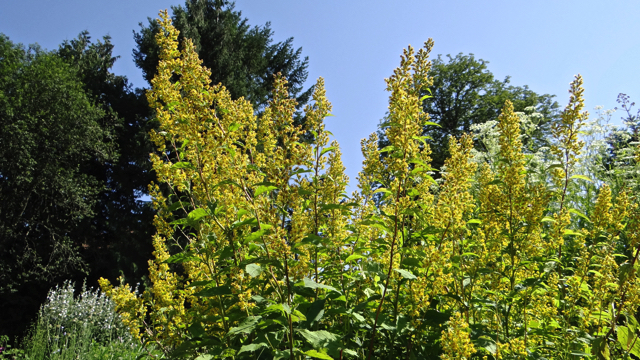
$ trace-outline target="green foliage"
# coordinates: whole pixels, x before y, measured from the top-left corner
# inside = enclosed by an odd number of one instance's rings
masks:
[[[49,292],[47,300],[41,308],[36,322],[28,336],[25,337],[18,348],[8,348],[0,354],[0,359],[58,360],[69,359],[99,359],[103,360],[112,359],[135,359],[144,354],[144,347],[134,341],[120,320],[119,316],[115,311],[115,304],[98,290],[94,291],[83,289],[82,293],[74,297],[73,283],[67,282],[61,287],[56,287]],[[0,345],[4,345],[7,338],[0,340]]]
[[[553,99],[553,95],[539,95],[526,86],[522,87],[510,85],[509,76],[502,81],[495,79],[493,74],[487,69],[488,60],[476,59],[473,54],[467,55],[459,54],[454,57],[447,55],[448,62],[439,55],[433,62],[430,75],[433,79],[433,84],[421,93],[427,96],[424,101],[424,110],[439,127],[425,126],[422,135],[432,137],[427,140],[432,149],[433,167],[439,170],[448,156],[448,140],[451,135],[456,138],[471,131],[471,125],[482,124],[492,120],[496,120],[506,100],[513,102],[515,111],[521,112],[528,107],[532,107],[541,115],[536,134],[529,140],[538,147],[544,145],[549,132],[549,123],[556,119],[559,106]]]
[[[113,46],[108,35],[102,41],[92,42],[87,32],[83,32],[75,39],[63,42],[56,53],[77,71],[88,95],[105,112],[99,122],[102,128],[113,133],[109,143],[118,150],[118,157],[107,162],[96,159],[82,167],[83,171],[99,180],[105,187],[99,194],[93,208],[95,216],[84,218],[77,230],[72,233],[75,242],[83,244],[82,254],[89,266],[88,282],[95,284],[100,275],[115,280],[122,274],[130,281],[141,281],[146,274],[146,263],[152,252],[151,238],[153,233],[152,221],[154,213],[149,203],[140,201],[140,197],[147,192],[147,187],[154,177],[147,156],[153,149],[147,132],[151,129],[148,106],[143,96],[133,91],[125,77],[115,75],[111,70],[117,58],[112,55]]]
[[[87,265],[80,253],[81,242],[76,242],[72,235],[85,219],[93,217],[96,198],[105,186],[97,178],[82,170],[91,163],[113,161],[116,153],[112,141],[114,131],[102,127],[100,123],[104,113],[85,92],[77,71],[55,54],[14,44],[5,35],[0,35],[0,160],[0,197],[3,201],[0,219],[0,293],[3,309],[35,309],[52,282],[87,271]],[[20,317],[29,312],[8,311],[2,318],[0,327],[15,331],[30,321]]]

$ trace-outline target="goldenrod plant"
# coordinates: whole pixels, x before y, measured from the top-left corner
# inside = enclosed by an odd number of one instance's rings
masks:
[[[258,118],[247,100],[233,100],[223,86],[209,84],[208,70],[201,66],[189,39],[179,46],[177,32],[163,11],[157,41],[161,50],[161,61],[148,98],[161,127],[150,134],[158,149],[151,157],[159,181],[150,188],[157,214],[154,258],[149,263],[151,286],[139,297],[125,283],[115,287],[103,279],[100,284],[113,299],[132,335],[164,350],[168,356],[228,359],[630,359],[640,356],[639,326],[635,316],[640,304],[640,284],[636,274],[640,243],[640,212],[636,193],[617,184],[615,193],[604,180],[591,181],[580,164],[583,147],[580,135],[588,114],[583,112],[582,78],[578,75],[570,86],[571,100],[554,128],[548,147],[532,152],[522,144],[537,122],[533,109],[518,115],[507,100],[497,121],[477,130],[476,142],[470,133],[449,141],[449,154],[437,182],[433,177],[428,139],[421,135],[424,126],[436,126],[422,110],[423,91],[431,85],[429,53],[434,43],[429,39],[422,50],[405,49],[398,69],[386,81],[390,95],[388,116],[381,126],[389,145],[379,151],[376,133],[362,141],[363,166],[355,193],[349,195],[338,143],[332,142],[323,122],[331,110],[321,78],[316,84],[312,103],[305,108],[305,125],[294,123],[296,103],[287,96],[286,80],[276,75],[273,99]],[[579,200],[583,182],[588,182],[594,196]],[[477,152],[478,141],[485,141],[485,153]]]

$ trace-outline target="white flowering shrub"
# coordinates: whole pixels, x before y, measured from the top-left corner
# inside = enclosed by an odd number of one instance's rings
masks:
[[[477,143],[478,147],[471,150],[473,157],[473,161],[479,164],[487,164],[492,170],[496,171],[498,155],[500,150],[499,141],[499,131],[497,127],[498,121],[494,120],[479,124],[473,124],[470,128]],[[544,181],[545,175],[545,165],[549,166],[549,149],[548,144],[538,144],[535,148],[531,145],[524,152],[527,160],[526,165],[527,172],[531,179]],[[527,107],[524,112],[516,112],[519,118],[521,131],[520,135],[520,139],[523,144],[532,144],[533,135],[537,131],[542,118],[542,114],[535,112],[535,107]]]
[[[46,302],[42,306],[39,313],[39,321],[50,326],[58,327],[62,330],[77,331],[89,331],[92,339],[101,342],[111,341],[117,339],[124,342],[131,342],[132,338],[120,319],[120,315],[115,312],[115,303],[99,290],[87,289],[83,285],[83,291],[75,298],[74,293],[74,284],[68,280],[61,287],[57,286],[49,291]]]

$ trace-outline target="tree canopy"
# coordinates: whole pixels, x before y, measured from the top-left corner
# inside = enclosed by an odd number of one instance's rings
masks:
[[[433,168],[440,169],[448,155],[448,136],[458,137],[471,131],[471,125],[480,124],[497,119],[506,100],[511,100],[515,112],[521,112],[528,107],[535,107],[535,111],[541,114],[543,119],[538,127],[538,132],[534,138],[539,143],[544,142],[544,133],[548,134],[550,124],[558,115],[559,106],[553,99],[554,95],[538,94],[526,86],[511,86],[509,76],[500,82],[487,68],[488,61],[477,59],[473,54],[465,55],[461,53],[454,57],[447,55],[448,62],[440,55],[433,60],[430,72],[433,82],[421,95],[432,96],[424,100],[423,109],[439,127],[425,126],[422,133],[431,137],[429,141],[432,150]]]
[[[109,162],[117,158],[114,143],[115,132],[100,126],[105,113],[85,92],[78,72],[54,53],[44,51],[36,47],[27,48],[11,42],[8,37],[0,34],[0,145],[0,197],[3,201],[0,219],[0,293],[5,301],[9,295],[20,291],[22,296],[36,290],[37,285],[88,271],[79,249],[86,244],[75,241],[72,235],[85,220],[94,216],[94,203],[105,185],[99,179],[83,170],[93,162]],[[13,314],[7,314],[2,321],[10,321]]]
[[[291,97],[296,99],[299,108],[307,103],[312,92],[311,88],[303,91],[303,85],[307,78],[308,57],[301,58],[302,48],[293,48],[293,37],[281,42],[274,42],[270,22],[264,25],[251,27],[239,11],[234,11],[234,3],[224,0],[187,0],[184,7],[180,6],[172,7],[173,13],[172,19],[176,28],[180,33],[180,39],[191,38],[204,66],[211,71],[211,79],[213,84],[223,83],[234,100],[243,97],[249,100],[256,110],[263,109],[272,93],[275,74],[279,73],[288,80],[288,91]],[[157,20],[149,18],[147,27],[140,23],[141,29],[134,35],[137,47],[134,51],[134,60],[148,82],[155,76],[159,60],[159,49],[154,37],[159,32],[159,24]]]
[[[120,155],[112,161],[93,161],[84,170],[106,185],[97,198],[94,217],[86,218],[74,236],[85,245],[83,255],[91,266],[90,280],[96,281],[98,274],[114,279],[121,275],[131,280],[140,280],[145,274],[145,258],[151,255],[152,220],[154,213],[148,203],[140,200],[141,196],[147,192],[147,187],[154,177],[147,159],[152,149],[147,133],[151,127],[148,106],[141,91],[134,92],[125,77],[114,74],[111,70],[117,58],[112,55],[113,45],[106,35],[102,41],[92,42],[86,30],[75,39],[63,42],[56,53],[76,70],[86,92],[105,113],[100,121],[102,127],[114,132],[112,142]]]

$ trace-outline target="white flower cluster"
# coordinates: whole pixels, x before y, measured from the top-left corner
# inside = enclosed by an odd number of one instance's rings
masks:
[[[64,331],[90,331],[93,339],[97,341],[110,341],[118,339],[124,342],[132,342],[131,336],[121,320],[120,315],[115,312],[115,303],[98,289],[88,289],[83,285],[83,292],[74,298],[74,284],[67,280],[61,287],[57,286],[49,291],[46,302],[42,306],[39,313],[39,320],[45,324],[56,327]]]
[[[528,148],[524,150],[526,157],[526,163],[527,173],[531,175],[544,173],[544,164],[548,163],[549,151],[549,144],[536,144],[535,148],[531,145],[534,134],[537,130],[542,118],[542,114],[535,112],[535,107],[527,107],[524,112],[516,112],[520,120],[521,133],[520,137],[523,144],[530,144]],[[498,155],[500,150],[499,141],[499,131],[497,127],[498,120],[492,120],[485,123],[479,124],[473,124],[470,128],[479,145],[479,149],[472,149],[473,161],[479,164],[486,164],[491,167],[494,172],[498,161]]]
[[[636,165],[634,160],[640,150],[640,143],[631,141],[634,130],[640,128],[640,116],[624,122],[624,127],[618,127],[610,124],[612,115],[616,110],[603,110],[602,105],[595,108],[595,116],[586,120],[579,133],[584,145],[573,173],[585,176],[593,180],[594,184],[623,182],[632,188],[640,188],[640,168]],[[494,167],[498,163],[499,143],[499,133],[497,127],[498,122],[494,120],[481,124],[475,124],[470,127],[479,146],[472,150],[475,162]],[[526,168],[531,180],[547,182],[547,169],[557,163],[550,158],[549,147],[550,143],[546,144],[537,143],[535,147],[531,146],[524,149],[527,163]],[[521,126],[521,139],[524,144],[532,144],[533,135],[538,129],[542,115],[535,112],[535,108],[530,107],[521,113],[517,113],[520,118]]]

